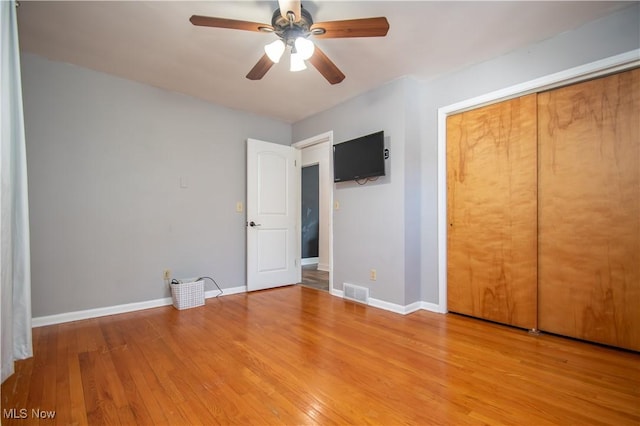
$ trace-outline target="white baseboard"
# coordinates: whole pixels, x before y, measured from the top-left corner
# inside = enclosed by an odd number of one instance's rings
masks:
[[[401,305],[388,302],[373,298],[369,298],[369,305],[374,307],[379,308],[396,313],[400,314],[405,315],[421,310],[425,310],[437,313],[446,313],[446,311],[442,310],[439,305],[428,302],[420,301],[412,303],[408,305]]]
[[[344,297],[344,293],[342,290],[332,289],[331,288],[330,294],[334,296],[342,298]]]
[[[414,303],[404,306],[403,314],[407,315],[408,314],[418,311],[423,309],[421,304],[424,302],[414,302]]]
[[[301,265],[304,266],[309,265],[318,264],[319,260],[319,258],[317,257],[312,257],[308,258],[302,258],[301,261]]]
[[[154,300],[112,306],[38,317],[32,318],[32,328],[63,323],[112,315],[159,307],[172,305],[172,299],[168,297]],[[419,310],[425,310],[438,313],[447,313],[437,304],[426,302],[417,302],[404,306],[369,297],[369,306],[375,307],[403,315],[406,315]],[[220,295],[218,290],[205,291],[205,298],[210,298],[219,296],[225,296],[247,292],[246,285],[223,289],[223,293]],[[344,298],[343,290],[331,289],[330,294],[340,298]]]
[[[369,304],[370,306],[382,309],[396,313],[400,314],[404,314],[404,308],[400,305],[373,298],[369,298]]]
[[[405,306],[388,302],[370,297],[368,305],[374,307],[403,315],[406,315],[421,310],[425,310],[437,313],[446,313],[446,310],[441,309],[439,305],[433,303],[421,301],[415,302]],[[330,294],[337,297],[344,298],[344,292],[341,290],[332,289]]]
[[[406,315],[418,311],[422,308],[422,302],[416,302],[405,306],[394,303],[386,302],[384,300],[369,298],[369,306],[373,306],[374,308],[378,308],[393,312],[397,314]]]
[[[137,302],[119,305],[58,314],[32,318],[32,328],[38,327],[94,318],[136,311],[165,306],[172,305],[172,299],[169,297],[141,302]],[[240,293],[244,293],[248,290],[246,286],[237,286],[239,287],[225,288],[220,296],[225,296]],[[219,295],[218,289],[205,292],[205,298],[215,297]]]
[[[329,266],[328,264],[322,263],[318,263],[317,270],[321,271],[328,272],[330,271]]]
[[[436,313],[440,313],[442,314],[447,313],[447,310],[442,307],[438,304],[429,302],[423,302],[425,301],[419,302],[421,306],[420,307],[420,310],[421,309],[429,311]]]
[[[235,287],[222,289],[223,293],[221,295],[220,293],[217,289],[213,290],[205,291],[205,298],[208,298],[222,296],[226,296],[241,293],[246,293],[247,291],[247,286],[239,286]]]

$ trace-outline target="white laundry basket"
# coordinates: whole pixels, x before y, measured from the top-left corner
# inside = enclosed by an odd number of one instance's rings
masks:
[[[204,281],[201,279],[197,280],[194,278],[190,279],[179,280],[177,283],[172,282],[170,285],[172,297],[173,306],[179,310],[181,310],[201,306],[205,304],[204,291]]]

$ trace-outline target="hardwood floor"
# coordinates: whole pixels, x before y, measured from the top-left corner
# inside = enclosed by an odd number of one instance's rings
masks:
[[[329,291],[329,272],[323,271],[317,269],[317,263],[312,265],[306,265],[302,266],[302,282],[299,284],[309,287],[325,291]]]
[[[635,425],[640,424],[640,354],[634,353],[548,335],[530,336],[525,331],[452,314],[444,315],[421,311],[404,316],[346,301],[301,285],[206,300],[206,306],[182,311],[166,307],[34,329],[34,358],[17,363],[17,372],[2,385],[2,424],[143,424],[287,424],[402,424]],[[32,410],[55,411],[55,419],[36,419]],[[26,419],[16,419],[24,412]]]

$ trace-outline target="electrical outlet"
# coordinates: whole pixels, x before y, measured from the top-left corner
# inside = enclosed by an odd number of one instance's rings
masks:
[[[241,213],[243,212],[243,203],[241,202],[237,202],[236,205],[236,212]]]
[[[163,270],[163,278],[165,281],[169,281],[171,278],[171,271],[172,270],[167,269]]]
[[[338,210],[340,209],[340,205],[339,201],[334,201],[334,210]]]
[[[376,281],[377,279],[377,273],[376,269],[371,269],[370,272],[370,280],[372,281]]]

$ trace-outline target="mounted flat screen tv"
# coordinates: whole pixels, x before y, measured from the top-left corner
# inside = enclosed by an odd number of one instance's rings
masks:
[[[385,175],[384,140],[384,132],[380,131],[375,133],[337,144],[333,146],[334,166],[334,182],[340,182],[363,179]]]

